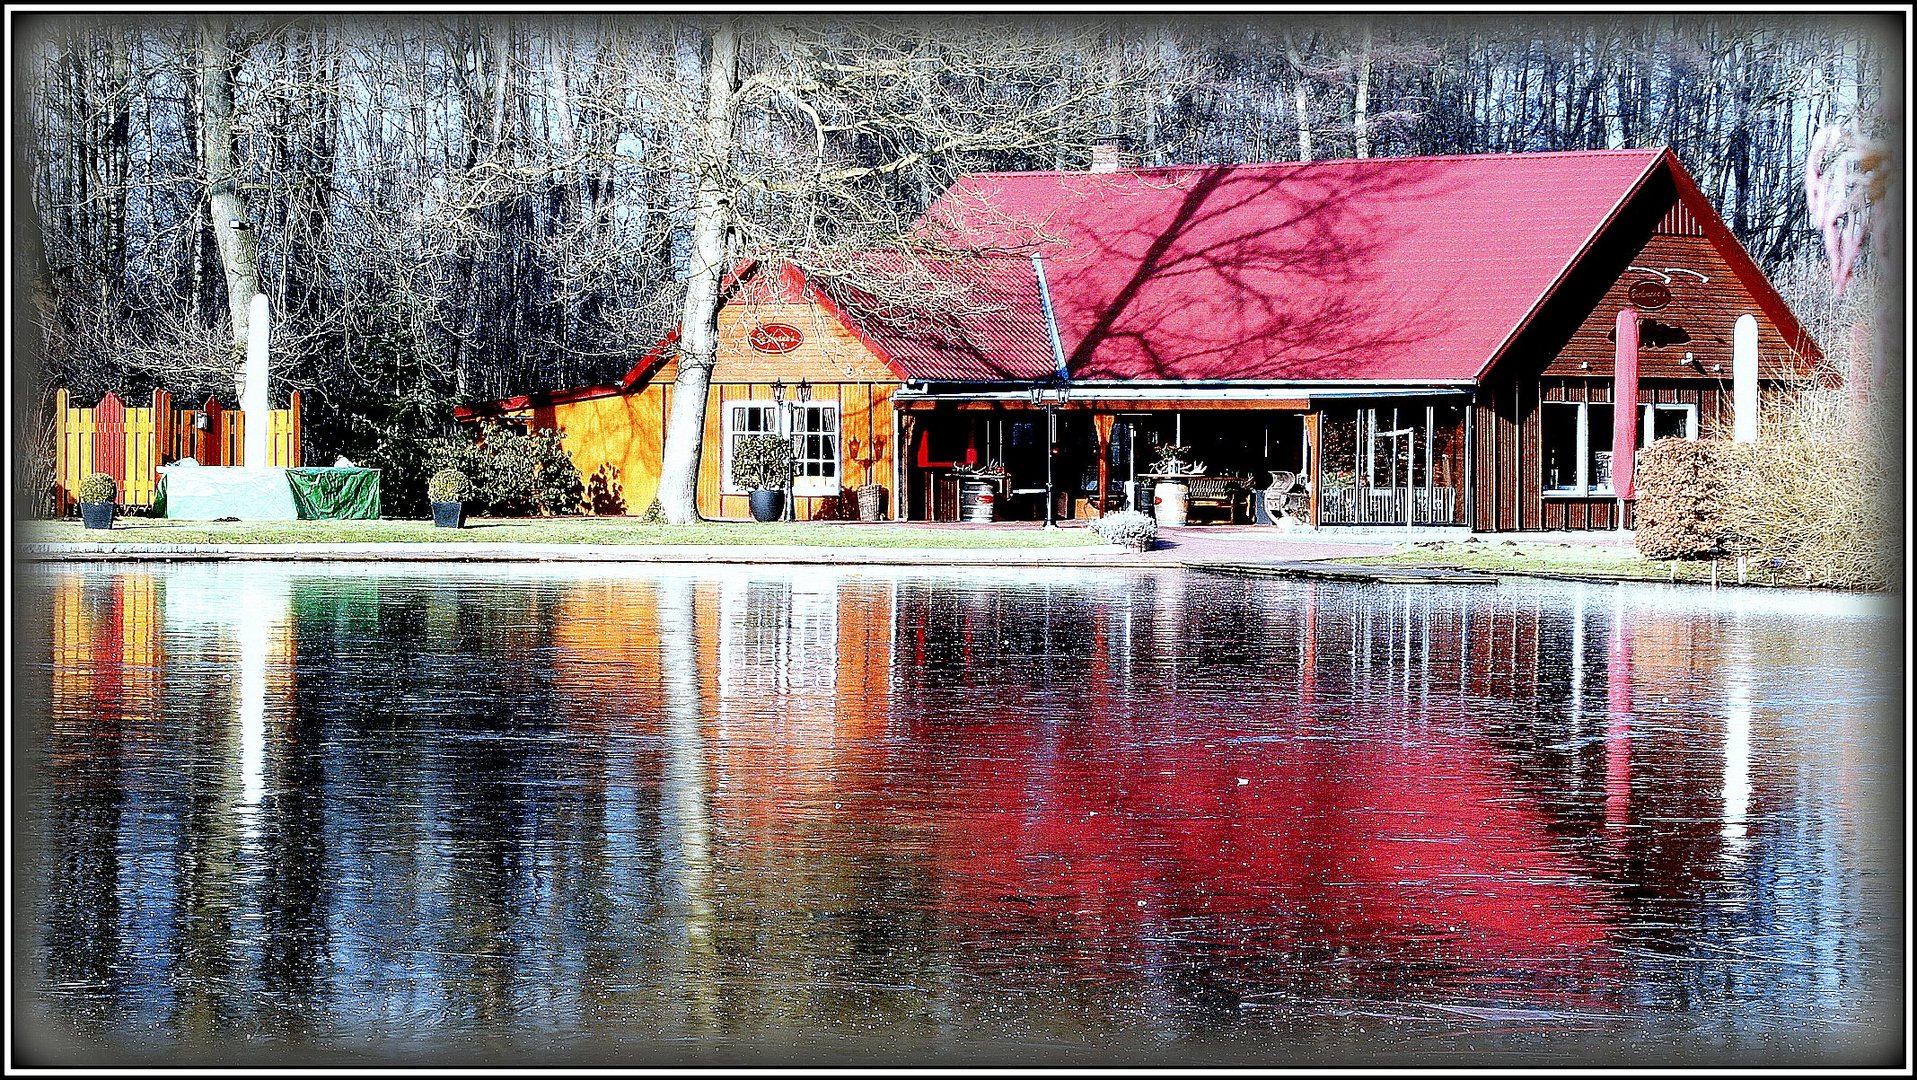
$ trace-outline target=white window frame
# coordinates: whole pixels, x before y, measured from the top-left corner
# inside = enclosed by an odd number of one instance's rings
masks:
[[[1592,454],[1590,449],[1589,406],[1594,403],[1583,401],[1546,401],[1541,405],[1554,407],[1554,411],[1563,411],[1567,407],[1575,407],[1576,423],[1576,483],[1571,487],[1542,488],[1543,495],[1548,498],[1616,497],[1613,485],[1596,486],[1591,483]],[[1541,459],[1538,468],[1543,469],[1544,463]],[[1607,402],[1596,402],[1600,405],[1611,405]]]
[[[842,430],[840,405],[837,401],[808,401],[789,404],[788,424],[797,423],[797,430],[788,430],[787,437],[793,438],[798,466],[794,481],[794,496],[839,496],[843,489]],[[826,452],[816,457],[803,455],[805,437],[820,435],[826,440]],[[831,464],[832,472],[829,477],[807,475],[804,466],[809,461]],[[814,418],[823,415],[831,416],[829,430],[820,430]]]
[[[1640,448],[1650,447],[1652,441],[1653,421],[1654,412],[1660,410],[1670,412],[1680,411],[1686,414],[1685,434],[1681,437],[1687,441],[1696,441],[1698,437],[1698,406],[1694,404],[1668,403],[1646,403],[1643,407],[1640,426]]]
[[[784,435],[781,408],[773,400],[729,400],[722,404],[723,418],[721,477],[721,491],[725,494],[741,495],[748,494],[749,490],[737,486],[732,480],[732,464],[736,439],[747,435],[762,434]],[[772,414],[770,427],[762,430],[741,429],[735,426],[735,409],[762,409]]]

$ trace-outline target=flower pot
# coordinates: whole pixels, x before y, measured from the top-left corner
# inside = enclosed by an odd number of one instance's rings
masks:
[[[859,520],[864,521],[878,521],[882,519],[884,506],[885,488],[879,484],[861,486],[857,492]]]
[[[1181,527],[1187,524],[1189,497],[1189,484],[1183,481],[1159,480],[1153,487],[1153,515],[1160,527]]]
[[[763,523],[778,521],[783,514],[785,502],[785,494],[781,489],[771,488],[756,488],[750,494],[751,511],[755,521]]]
[[[115,504],[111,502],[83,502],[79,504],[84,525],[87,529],[111,529],[115,514]]]
[[[460,502],[432,502],[432,508],[435,527],[462,529],[465,519],[465,505]]]

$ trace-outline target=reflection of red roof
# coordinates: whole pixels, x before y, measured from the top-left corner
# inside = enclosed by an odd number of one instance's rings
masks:
[[[966,244],[1042,251],[1072,376],[1079,379],[1272,380],[1469,380],[1477,377],[1659,161],[1660,149],[1410,158],[1210,167],[1178,167],[1103,174],[1044,172],[981,174],[964,177],[928,211],[927,221]]]
[[[976,750],[944,802],[927,815],[938,823],[937,888],[948,911],[992,924],[1040,898],[1063,898],[1068,933],[1121,950],[1138,948],[1166,927],[1235,926],[1259,930],[1261,947],[1274,951],[1315,941],[1348,946],[1356,957],[1496,962],[1545,977],[1598,972],[1613,961],[1604,927],[1613,913],[1583,867],[1555,847],[1546,815],[1518,799],[1492,748],[1471,734],[1438,731],[1344,742],[1309,739],[1138,739],[1112,724],[1088,720],[1091,730],[1057,734],[1026,724],[966,727],[963,742]]]

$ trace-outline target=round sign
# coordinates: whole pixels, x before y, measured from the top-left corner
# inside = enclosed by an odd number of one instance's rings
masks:
[[[748,339],[752,348],[763,353],[781,354],[789,352],[797,348],[804,340],[802,332],[789,324],[769,322],[758,325],[750,331]]]
[[[1659,282],[1647,280],[1638,280],[1629,287],[1629,298],[1633,305],[1649,310],[1658,310],[1668,305],[1672,299],[1672,294],[1668,286]]]

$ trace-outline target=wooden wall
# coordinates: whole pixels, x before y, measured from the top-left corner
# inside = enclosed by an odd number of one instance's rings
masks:
[[[1504,362],[1484,381],[1472,411],[1474,529],[1481,531],[1616,528],[1617,499],[1543,497],[1541,400],[1611,401],[1615,360],[1615,319],[1635,281],[1663,279],[1631,268],[1646,267],[1668,274],[1671,299],[1666,308],[1640,311],[1640,317],[1684,329],[1689,342],[1640,349],[1640,401],[1698,404],[1700,436],[1729,419],[1733,328],[1740,314],[1753,314],[1759,327],[1759,368],[1763,398],[1774,401],[1779,391],[1778,379],[1804,366],[1798,350],[1786,339],[1677,198],[1668,177],[1655,177],[1513,344]]]
[[[813,402],[836,401],[840,407],[840,496],[795,498],[794,515],[801,520],[857,515],[855,488],[869,480],[887,488],[887,517],[895,511],[892,396],[899,384],[897,376],[833,315],[815,303],[786,298],[745,296],[728,303],[719,314],[718,353],[708,394],[705,438],[696,498],[699,515],[712,519],[750,519],[749,497],[722,491],[724,408],[733,401],[773,400],[772,381],[786,384],[786,401],[797,401],[797,382],[808,381]],[[587,500],[594,513],[642,515],[656,496],[676,364],[669,361],[627,393],[532,408],[528,417],[535,426],[562,428],[568,450],[587,485]],[[764,322],[782,323],[800,329],[804,341],[787,353],[772,354],[751,348],[750,331]]]

